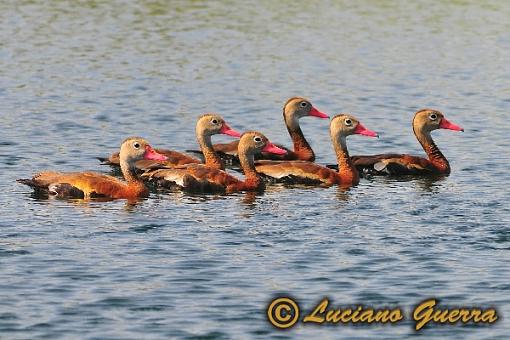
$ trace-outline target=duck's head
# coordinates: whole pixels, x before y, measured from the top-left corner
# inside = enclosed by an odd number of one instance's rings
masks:
[[[225,121],[222,116],[212,113],[208,113],[201,116],[198,120],[196,126],[196,131],[197,135],[204,135],[211,136],[217,134],[223,134],[240,138],[241,134],[235,130],[232,129]]]
[[[156,152],[146,140],[140,137],[130,137],[123,141],[121,145],[120,152],[119,156],[121,161],[134,162],[144,159],[148,160],[163,161],[167,160],[167,157],[163,155]]]
[[[416,111],[413,121],[413,129],[415,133],[419,131],[429,133],[434,130],[439,129],[447,129],[457,131],[464,131],[464,129],[459,126],[448,121],[444,116],[444,114],[439,111],[431,109],[423,109],[417,112]]]
[[[333,140],[337,140],[339,138],[344,138],[350,135],[357,134],[372,137],[378,137],[377,133],[366,128],[359,122],[356,118],[349,114],[338,114],[331,120],[330,125],[330,133]]]
[[[285,104],[283,110],[284,118],[288,124],[297,123],[297,119],[298,120],[303,117],[310,116],[326,119],[330,118],[328,115],[320,111],[313,106],[310,101],[302,97],[291,97]]]
[[[248,154],[256,154],[262,152],[266,152],[275,154],[280,155],[286,154],[287,151],[280,148],[271,143],[266,136],[259,132],[253,131],[246,131],[241,137],[239,143],[239,149]]]

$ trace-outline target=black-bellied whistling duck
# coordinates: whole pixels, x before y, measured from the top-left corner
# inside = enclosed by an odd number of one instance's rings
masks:
[[[241,166],[245,175],[245,180],[241,180],[233,176],[222,170],[216,169],[200,164],[193,164],[167,169],[157,169],[146,172],[142,176],[151,180],[162,186],[172,188],[176,186],[188,191],[203,192],[221,192],[230,193],[240,191],[255,191],[264,189],[264,182],[256,172],[254,164],[254,157],[257,153],[264,152],[279,154],[284,154],[286,151],[273,145],[264,135],[258,132],[249,131],[244,133],[239,140],[238,151]]]
[[[148,196],[149,192],[144,183],[136,174],[136,162],[143,159],[149,160],[162,161],[166,160],[166,156],[158,153],[149,145],[147,141],[139,137],[132,137],[125,140],[122,144],[120,150],[120,166],[126,182],[120,180],[114,177],[102,174],[91,172],[54,172],[50,171],[37,174],[31,179],[19,179],[18,182],[28,185],[39,191],[60,197],[92,198],[97,197],[105,197],[119,199],[134,199]]]
[[[212,167],[220,169],[224,169],[224,162],[216,153],[213,148],[211,140],[211,136],[217,134],[223,134],[239,138],[241,134],[230,127],[220,115],[211,113],[202,115],[197,121],[196,126],[196,137],[205,159],[205,164]],[[164,155],[168,158],[162,163],[166,166],[176,166],[194,163],[201,163],[200,160],[176,151],[163,149],[154,149],[159,153]],[[97,158],[105,164],[119,166],[119,153],[115,153],[107,158]],[[147,169],[155,165],[153,161],[140,160],[137,164],[137,168],[143,170]]]
[[[275,180],[290,183],[314,184],[324,186],[330,186],[336,184],[343,186],[349,186],[358,184],[359,180],[358,172],[350,159],[346,144],[346,137],[350,135],[357,134],[374,137],[379,136],[374,132],[367,129],[353,116],[346,114],[339,114],[332,119],[330,123],[330,133],[337,159],[339,171],[337,172],[329,168],[312,162],[302,161],[271,161],[263,160],[256,162],[256,171]]]
[[[315,108],[309,101],[301,97],[293,97],[286,102],[283,108],[283,114],[284,120],[293,143],[293,150],[290,150],[278,144],[277,147],[286,150],[287,154],[279,155],[273,153],[263,152],[255,156],[256,159],[291,160],[298,160],[315,161],[315,155],[311,147],[305,138],[299,124],[299,119],[307,116],[311,116],[326,119],[330,117],[327,114],[323,113]],[[237,159],[237,147],[240,140],[236,140],[230,143],[220,143],[212,145],[216,151],[225,158],[233,159]],[[193,153],[198,151],[189,150]]]
[[[448,121],[441,112],[431,109],[424,109],[417,112],[414,117],[412,126],[415,135],[428,157],[428,159],[421,157],[413,156],[405,154],[383,154],[368,156],[353,156],[352,159],[355,166],[361,171],[366,171],[373,174],[390,175],[446,175],[450,173],[451,169],[448,161],[436,145],[431,136],[432,131],[438,129],[447,129],[457,131],[464,131],[463,128]]]

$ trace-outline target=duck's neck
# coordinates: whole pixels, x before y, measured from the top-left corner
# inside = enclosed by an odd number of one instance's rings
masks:
[[[442,173],[450,173],[450,166],[448,161],[444,155],[441,152],[437,146],[434,142],[430,134],[430,132],[417,130],[415,128],[414,132],[418,141],[421,145],[428,157],[430,162]]]
[[[340,184],[357,184],[359,181],[359,176],[358,172],[356,168],[353,164],[350,157],[347,149],[346,140],[346,136],[340,136],[333,139],[333,142],[338,164],[338,178]]]
[[[299,124],[299,119],[294,115],[286,115],[284,111],[284,118],[288,131],[293,143],[294,153],[299,154],[299,160],[315,161],[315,155],[311,147],[308,142],[305,138]]]
[[[245,177],[244,183],[245,187],[244,190],[251,190],[259,188],[262,188],[264,184],[261,178],[256,171],[254,163],[254,157],[253,153],[241,152],[240,151],[239,156],[240,164],[243,170]]]
[[[205,163],[208,166],[218,169],[224,169],[224,164],[218,154],[214,151],[211,140],[211,136],[201,133],[197,133],[197,139],[204,157]]]
[[[127,183],[128,187],[136,191],[136,194],[140,196],[143,194],[148,193],[148,190],[143,182],[137,175],[137,171],[136,167],[135,162],[125,160],[121,158],[120,163],[122,173]]]

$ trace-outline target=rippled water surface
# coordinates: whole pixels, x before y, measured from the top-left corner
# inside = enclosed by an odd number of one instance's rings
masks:
[[[409,314],[414,305],[427,297],[438,297],[443,305],[496,306],[502,319],[493,326],[428,326],[419,335],[441,338],[506,338],[510,332],[509,208],[510,4],[506,1],[366,1],[282,2],[122,1],[11,1],[0,2],[0,205],[0,337],[5,338],[166,338],[171,337],[242,338],[299,337],[320,338],[391,338],[416,335]],[[155,145],[182,150],[195,146],[194,126],[197,116],[206,111],[220,112],[234,129],[259,129],[274,141],[290,144],[281,116],[281,108],[288,96],[306,95],[316,107],[328,113],[351,112],[366,126],[381,133],[379,140],[354,136],[348,141],[351,154],[392,151],[422,154],[409,125],[415,111],[426,106],[442,110],[451,121],[463,126],[467,132],[437,131],[432,135],[453,166],[451,176],[439,180],[367,178],[352,190],[270,187],[263,195],[193,196],[177,193],[158,193],[132,207],[123,201],[93,202],[34,199],[29,189],[14,181],[43,169],[111,171],[93,158],[115,151],[126,136],[143,135]],[[289,331],[279,331],[269,325],[264,311],[272,297],[284,294],[294,296],[306,311],[326,295],[337,305],[402,306],[408,318],[395,326],[341,326],[319,327],[299,324]],[[335,162],[326,121],[305,117],[301,125],[322,163]]]

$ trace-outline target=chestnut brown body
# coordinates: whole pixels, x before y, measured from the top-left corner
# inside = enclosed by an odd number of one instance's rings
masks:
[[[330,126],[330,133],[337,159],[339,172],[326,167],[312,162],[304,161],[260,161],[256,162],[256,170],[260,173],[276,181],[327,186],[336,185],[349,186],[358,184],[359,180],[359,175],[349,156],[346,143],[346,136],[353,134],[362,134],[370,136],[378,136],[375,133],[367,129],[352,116],[345,114],[336,115],[331,121]]]
[[[450,165],[447,159],[441,152],[431,137],[431,132],[437,129],[448,129],[458,131],[463,131],[462,128],[448,121],[440,111],[429,109],[424,109],[417,112],[413,119],[413,131],[418,141],[424,150],[428,158],[421,157],[404,154],[387,154],[352,156],[352,163],[361,171],[379,175],[445,175],[449,174],[451,170]]]
[[[202,153],[203,152],[205,164],[211,167],[219,169],[224,169],[225,165],[223,161],[214,150],[211,141],[211,136],[218,134],[224,134],[236,137],[240,137],[240,133],[230,128],[221,116],[217,114],[209,113],[203,115],[197,120],[196,129],[196,137]],[[179,166],[187,164],[202,164],[201,160],[176,151],[164,149],[156,149],[156,152],[166,156],[167,160],[160,162],[145,160],[141,160],[136,163],[136,168],[143,171],[151,168],[159,166],[159,164],[169,167]],[[115,166],[120,166],[119,153],[115,153],[106,158],[98,158],[103,164]]]
[[[37,174],[30,179],[21,179],[17,181],[30,186],[37,190],[61,197],[93,198],[98,197],[133,199],[148,196],[149,192],[143,182],[137,175],[135,166],[136,162],[142,159],[159,161],[163,161],[166,157],[158,153],[143,139],[139,137],[133,137],[125,140],[121,145],[120,158],[120,165],[124,176],[126,180],[125,182],[111,176],[92,172],[60,172],[48,171]]]
[[[273,153],[263,152],[255,156],[255,159],[278,160],[298,160],[315,161],[315,153],[306,139],[300,127],[299,119],[308,116],[312,116],[322,118],[330,118],[326,115],[318,110],[307,100],[301,97],[291,97],[285,104],[283,108],[283,118],[293,144],[293,151],[287,148],[278,144],[276,146],[287,151],[287,154],[278,155]],[[228,143],[218,143],[213,145],[214,150],[223,158],[228,159],[235,163],[239,162],[238,153],[238,149],[239,139]],[[193,152],[198,151],[189,150]]]
[[[265,136],[257,132],[250,131],[243,134],[239,142],[239,149],[238,151],[240,163],[245,175],[245,179],[241,180],[222,170],[199,164],[191,164],[184,166],[169,169],[165,168],[150,170],[143,174],[143,177],[148,179],[161,186],[169,188],[177,187],[186,191],[201,192],[215,192],[230,193],[240,191],[251,191],[262,190],[264,187],[264,182],[256,172],[254,162],[254,155],[263,151],[284,153],[285,151],[276,147],[268,141]]]

